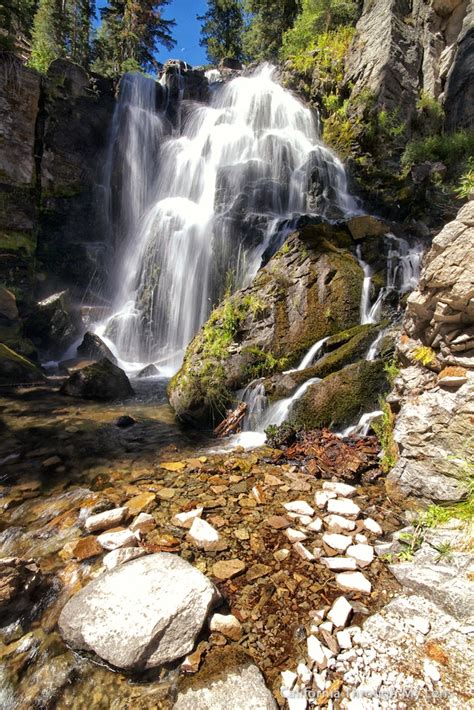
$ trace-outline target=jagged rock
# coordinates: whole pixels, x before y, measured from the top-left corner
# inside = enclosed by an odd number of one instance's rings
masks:
[[[5,319],[8,321],[13,321],[17,320],[19,315],[15,296],[12,292],[0,285],[0,317]]]
[[[29,599],[31,594],[41,581],[42,576],[38,567],[33,560],[26,560],[15,557],[6,558],[0,559],[0,615],[20,613],[30,603]]]
[[[4,344],[0,342],[0,384],[4,384],[11,385],[44,381],[45,378],[40,369],[27,359]]]
[[[123,399],[132,396],[134,393],[127,376],[124,371],[105,358],[72,374],[62,387],[61,392],[66,395],[88,399],[106,400]]]
[[[243,69],[242,63],[238,60],[234,58],[230,57],[225,57],[220,60],[219,65],[219,69],[228,69],[236,71],[239,71]]]
[[[371,237],[378,237],[386,234],[390,231],[390,227],[380,219],[370,215],[359,215],[351,218],[348,222],[348,227],[351,234],[354,239],[359,240]]]
[[[88,331],[85,334],[82,343],[78,346],[77,351],[78,356],[84,358],[97,361],[106,358],[112,363],[117,364],[117,360],[109,348],[98,335]]]
[[[28,318],[25,327],[26,334],[30,337],[37,347],[47,353],[51,357],[59,357],[79,336],[80,323],[78,315],[72,307],[68,291],[64,290],[49,296],[36,304]]]
[[[138,378],[144,378],[148,377],[157,376],[159,375],[159,369],[153,364],[149,364],[139,371],[137,375]]]
[[[115,527],[124,521],[128,514],[128,511],[126,507],[121,507],[102,512],[88,517],[85,521],[85,529],[90,532],[94,532],[104,530]]]
[[[362,270],[349,249],[352,239],[344,224],[334,226],[322,223],[304,227],[289,237],[285,244],[258,274],[252,285],[237,292],[226,300],[211,315],[207,322],[188,347],[182,367],[169,384],[170,403],[180,417],[201,424],[210,422],[221,417],[231,399],[231,392],[241,388],[258,374],[264,375],[275,369],[283,370],[290,364],[296,363],[315,341],[359,324],[359,307],[362,283]],[[229,326],[231,335],[223,339],[222,334]]]
[[[126,670],[142,670],[159,666],[185,656],[192,650],[209,612],[219,599],[219,593],[209,580],[196,569],[176,555],[159,553],[131,561],[103,574],[75,594],[62,610],[59,621],[59,628],[63,637],[73,648],[92,651],[114,666]]]

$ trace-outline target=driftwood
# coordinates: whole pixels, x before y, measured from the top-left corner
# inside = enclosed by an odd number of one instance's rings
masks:
[[[236,432],[246,413],[247,409],[247,405],[245,402],[241,402],[234,410],[230,410],[224,420],[215,428],[214,433],[216,437],[224,437]]]

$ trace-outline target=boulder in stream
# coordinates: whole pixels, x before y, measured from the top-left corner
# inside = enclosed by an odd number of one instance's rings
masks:
[[[179,556],[166,553],[157,553],[128,562],[102,575],[88,584],[68,601],[60,616],[59,627],[63,638],[74,648],[93,652],[115,667],[130,671],[139,671],[160,666],[180,658],[191,652],[211,610],[220,601],[220,594],[208,578]]]
[[[82,358],[87,358],[93,360],[99,360],[106,358],[112,363],[117,364],[117,360],[110,349],[100,337],[94,333],[89,331],[85,333],[82,343],[78,346],[77,351],[78,356]]]
[[[125,372],[106,358],[98,362],[87,366],[73,373],[63,385],[61,389],[62,393],[70,396],[96,400],[106,400],[124,399],[133,395],[134,393],[129,380]]]

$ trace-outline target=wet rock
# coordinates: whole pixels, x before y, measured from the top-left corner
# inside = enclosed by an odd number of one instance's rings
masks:
[[[94,536],[89,536],[80,539],[69,547],[70,552],[73,557],[80,561],[86,560],[103,553],[103,548]]]
[[[134,532],[138,532],[141,534],[145,534],[154,530],[156,526],[156,522],[152,515],[142,512],[133,520],[133,522],[129,525],[129,529]]]
[[[148,377],[157,376],[159,375],[159,370],[154,364],[150,364],[148,365],[138,372],[137,377],[140,378],[144,378]]]
[[[356,487],[340,482],[324,481],[322,487],[324,491],[329,491],[334,493],[338,496],[345,498],[351,498],[355,495],[357,491]]]
[[[142,512],[147,513],[156,506],[156,494],[149,492],[144,492],[128,500],[124,505],[130,516],[135,516]]]
[[[128,514],[128,511],[126,507],[120,507],[102,512],[88,517],[85,521],[84,525],[86,530],[90,532],[94,532],[104,530],[106,530],[121,524],[126,518]]]
[[[11,385],[27,383],[42,382],[45,378],[43,374],[39,368],[27,359],[4,344],[0,342],[0,384]]]
[[[71,375],[61,388],[61,392],[69,396],[91,399],[104,400],[124,399],[133,395],[134,393],[127,376],[124,371],[105,358],[97,363],[89,366]]]
[[[129,530],[123,530],[121,531],[104,533],[98,536],[97,540],[104,549],[109,550],[113,550],[124,547],[133,547],[137,546],[138,542],[136,534]]]
[[[59,628],[64,639],[75,648],[92,651],[116,667],[126,670],[142,670],[159,666],[173,661],[190,653],[211,609],[219,599],[219,594],[210,581],[196,569],[177,556],[166,553],[158,553],[128,562],[90,582],[65,605],[59,620]]]
[[[213,550],[222,549],[222,541],[217,530],[204,520],[199,517],[195,517],[192,522],[192,524],[188,534],[189,539],[199,548],[205,550]]]
[[[27,560],[16,557],[7,557],[0,560],[0,615],[16,613],[21,612],[30,602],[30,596],[40,583],[42,578],[39,568],[33,560]]]
[[[352,501],[348,499],[334,499],[328,501],[327,508],[330,513],[332,513],[354,519],[359,515],[360,511],[360,507]]]
[[[115,423],[117,427],[122,428],[124,429],[129,428],[135,424],[136,424],[136,420],[132,417],[128,415],[121,415],[116,421]]]
[[[200,518],[203,512],[203,508],[199,507],[192,510],[176,514],[171,520],[172,524],[185,529],[189,529],[192,525],[195,518]]]
[[[278,707],[270,692],[266,687],[263,676],[254,664],[243,666],[238,666],[233,669],[223,671],[219,676],[212,678],[210,684],[195,688],[192,687],[178,694],[173,710],[230,710],[242,710],[251,706],[252,710],[277,710]]]
[[[89,331],[85,333],[85,334],[81,344],[77,348],[78,357],[92,360],[99,361],[105,358],[117,365],[117,360],[110,349],[100,337]]]
[[[224,560],[218,562],[213,565],[212,570],[213,575],[219,579],[224,580],[230,579],[240,574],[246,570],[246,566],[245,562],[235,558],[236,559]]]
[[[71,304],[68,291],[62,291],[49,296],[36,304],[28,318],[25,327],[25,331],[39,349],[45,352],[51,358],[59,358],[65,351],[80,335],[80,318]]]
[[[122,548],[114,550],[105,555],[103,559],[103,565],[107,570],[111,570],[120,565],[143,556],[147,553],[143,548],[129,547]]]
[[[313,516],[315,511],[309,504],[304,501],[292,501],[294,502],[284,503],[283,506],[287,511],[294,513],[298,515],[309,516]]]
[[[242,626],[236,617],[230,614],[226,615],[215,613],[211,618],[209,627],[211,631],[215,631],[221,633],[228,638],[235,641],[241,640],[242,632]]]
[[[353,591],[370,594],[372,586],[369,580],[360,572],[344,572],[336,575],[336,583],[342,590]]]

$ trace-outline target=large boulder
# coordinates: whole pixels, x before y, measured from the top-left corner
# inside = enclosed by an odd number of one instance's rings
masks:
[[[321,223],[304,227],[293,234],[258,274],[251,286],[242,289],[222,302],[188,347],[182,367],[169,385],[170,401],[179,417],[200,424],[209,424],[222,416],[235,391],[243,387],[252,380],[295,365],[309,348],[318,340],[355,326],[359,323],[359,309],[363,277],[362,270],[351,250],[354,243],[346,226]]]
[[[80,318],[73,308],[67,291],[62,291],[51,295],[39,302],[32,308],[25,327],[26,332],[38,348],[52,358],[59,357],[80,335]]]
[[[29,360],[3,343],[0,343],[0,384],[12,385],[39,382],[44,381],[44,376],[40,369],[33,363]]]
[[[76,649],[91,651],[115,667],[130,671],[141,671],[175,661],[191,652],[211,610],[221,597],[212,583],[200,572],[178,556],[167,553],[158,553],[131,561],[103,574],[74,595],[61,612],[58,628],[66,642]]]
[[[108,400],[123,399],[132,396],[134,393],[129,380],[125,372],[106,358],[104,358],[98,362],[89,365],[73,372],[66,382],[62,385],[61,392],[64,394],[75,397],[80,397],[85,399]]]
[[[379,409],[379,399],[381,394],[388,389],[388,383],[382,360],[370,361],[362,360],[357,363],[348,366],[326,377],[321,381],[309,386],[307,390],[300,399],[296,401],[289,415],[289,422],[296,426],[311,429],[329,427],[337,430],[357,423],[362,413]]]
[[[85,333],[82,343],[77,347],[77,357],[94,360],[99,360],[105,358],[117,365],[117,360],[105,342],[97,335],[89,331]]]

